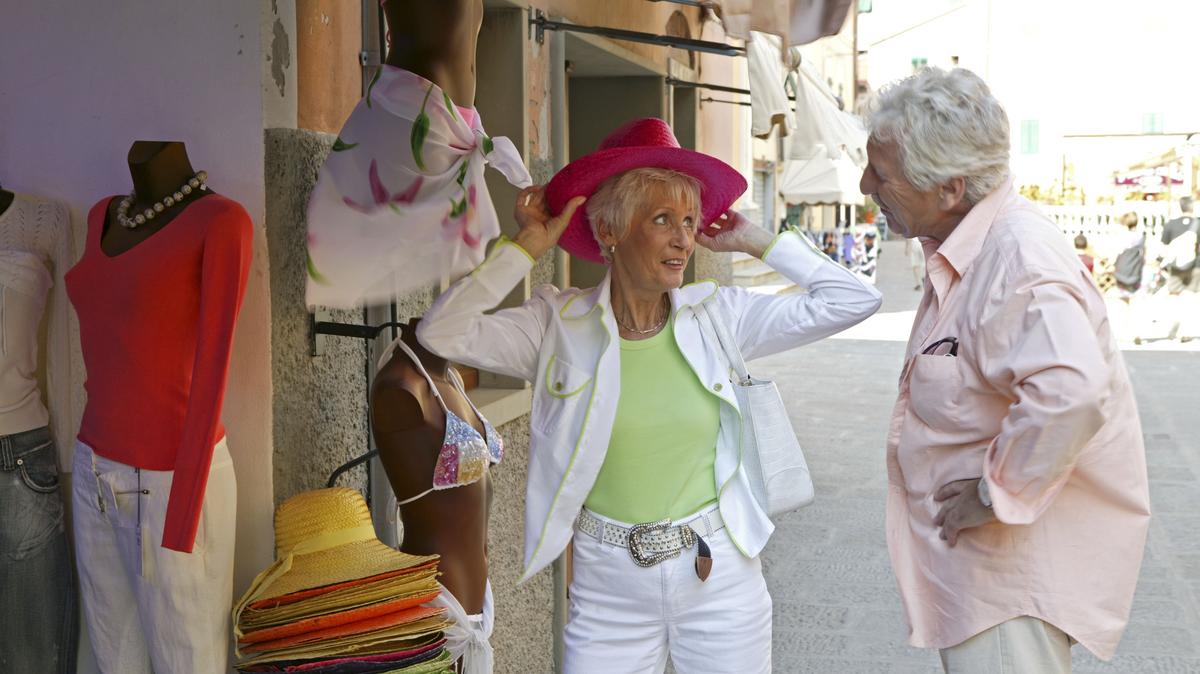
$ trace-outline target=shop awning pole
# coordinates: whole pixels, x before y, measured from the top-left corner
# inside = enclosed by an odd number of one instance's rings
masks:
[[[704,102],[730,104],[748,107],[752,105],[750,102],[730,100],[726,99],[718,99],[710,97],[702,97],[699,101]]]
[[[747,95],[751,95],[750,89],[745,89],[714,84],[681,80],[674,78],[667,78],[665,83],[669,86],[683,88],[700,88],[729,93]],[[788,100],[795,101],[796,97],[793,95],[789,95]]]
[[[547,29],[596,35],[609,38],[669,47],[689,51],[729,56],[745,56],[745,49],[721,42],[707,41],[612,28],[587,26],[560,22],[547,19],[541,10],[537,10],[533,18],[529,19],[530,26],[536,29],[536,39],[539,44],[544,43],[544,33]]]

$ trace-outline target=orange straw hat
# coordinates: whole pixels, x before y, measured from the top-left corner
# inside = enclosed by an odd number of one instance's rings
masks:
[[[234,608],[233,619],[236,633],[240,614],[250,605],[304,590],[339,584],[421,566],[435,560],[437,556],[413,556],[391,548],[377,539],[366,501],[357,490],[341,487],[304,492],[287,500],[278,507],[275,517],[276,561],[258,575]]]

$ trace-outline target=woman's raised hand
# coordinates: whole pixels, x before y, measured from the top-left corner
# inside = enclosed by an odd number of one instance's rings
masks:
[[[698,231],[696,238],[697,243],[714,252],[742,252],[761,258],[774,239],[771,233],[751,222],[740,213],[730,209],[710,226]]]
[[[513,241],[519,245],[535,259],[553,248],[571,220],[577,208],[586,201],[586,197],[580,196],[571,199],[560,214],[552,216],[549,211],[544,194],[545,186],[536,185],[524,189],[518,195],[514,215],[520,228]]]

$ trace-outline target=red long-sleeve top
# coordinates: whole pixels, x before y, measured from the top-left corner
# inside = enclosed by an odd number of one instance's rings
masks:
[[[225,434],[220,417],[236,318],[241,304],[252,255],[252,221],[241,204],[214,193],[194,201],[164,227],[128,251],[111,257],[100,248],[110,198],[103,199],[89,211],[87,242],[82,258],[66,275],[67,292],[78,314],[88,397],[78,437],[99,456],[147,470],[174,470],[161,545],[170,549],[191,553],[198,527],[214,446]]]

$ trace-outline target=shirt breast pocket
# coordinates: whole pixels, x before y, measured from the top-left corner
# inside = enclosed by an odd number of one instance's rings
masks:
[[[951,356],[917,354],[912,363],[909,382],[910,406],[915,415],[926,424],[933,428],[943,430],[956,430],[961,420],[960,409],[964,387],[959,358]]]
[[[538,429],[548,434],[560,433],[566,429],[561,428],[562,424],[571,422],[577,413],[581,412],[580,406],[586,404],[587,397],[585,393],[592,381],[592,373],[556,356],[551,356],[546,368],[540,392],[534,397],[533,422]]]

